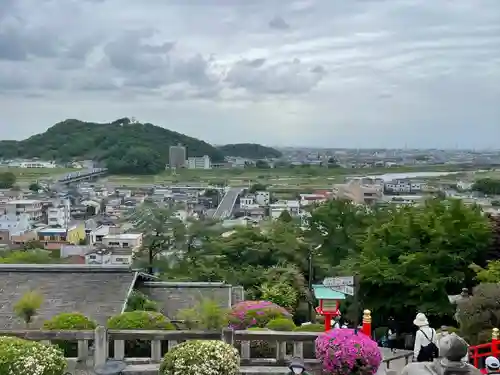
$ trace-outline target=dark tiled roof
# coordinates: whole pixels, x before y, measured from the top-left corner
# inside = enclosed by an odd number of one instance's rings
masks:
[[[229,308],[232,304],[232,286],[224,283],[194,282],[149,282],[147,281],[140,284],[138,289],[145,294],[158,303],[162,313],[171,319],[176,319],[180,310],[194,307],[205,298],[216,302],[223,308]]]
[[[56,265],[0,265],[0,329],[22,327],[24,323],[13,313],[13,307],[22,295],[31,290],[37,291],[44,296],[44,302],[33,324],[34,327],[38,326],[45,320],[61,312],[80,312],[102,324],[106,322],[107,318],[121,312],[130,290],[136,278],[136,273],[125,266],[99,266],[64,264]]]

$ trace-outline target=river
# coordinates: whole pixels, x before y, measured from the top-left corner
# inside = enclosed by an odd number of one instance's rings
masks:
[[[356,176],[350,176],[346,179],[363,178],[381,179],[385,181],[391,181],[397,179],[418,178],[433,177],[437,177],[450,175],[455,174],[464,173],[464,171],[446,171],[434,172],[428,171],[430,172],[412,172],[404,173],[406,172],[398,173],[389,173],[378,175]]]

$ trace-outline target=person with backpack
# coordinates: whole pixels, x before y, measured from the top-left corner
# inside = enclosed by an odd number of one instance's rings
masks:
[[[413,322],[418,329],[416,333],[415,339],[414,350],[414,356],[413,360],[419,362],[431,362],[439,356],[439,350],[437,344],[437,335],[435,330],[429,326],[429,323],[426,316],[422,313],[418,313],[415,318]]]

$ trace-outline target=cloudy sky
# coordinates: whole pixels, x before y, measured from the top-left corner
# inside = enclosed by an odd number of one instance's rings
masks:
[[[67,118],[104,122],[126,116],[153,123],[215,143],[256,142],[271,145],[350,147],[499,147],[500,133],[500,0],[109,0],[0,0],[0,130],[4,139],[22,139]]]

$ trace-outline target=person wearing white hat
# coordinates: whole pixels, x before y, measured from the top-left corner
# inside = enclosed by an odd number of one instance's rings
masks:
[[[437,335],[435,330],[429,326],[429,323],[426,316],[422,313],[418,313],[415,318],[413,322],[418,329],[416,333],[415,339],[414,350],[414,355],[413,360],[420,362],[428,362],[432,361],[439,356],[439,350],[437,344]]]
[[[493,356],[488,356],[485,361],[486,373],[489,374],[500,374],[500,362],[497,358]]]

